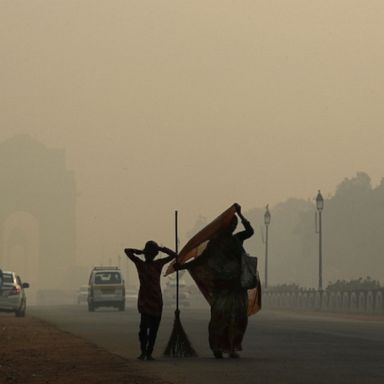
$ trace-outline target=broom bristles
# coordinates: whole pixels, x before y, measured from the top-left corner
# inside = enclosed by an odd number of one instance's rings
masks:
[[[165,356],[176,357],[196,357],[197,355],[190,342],[187,335],[184,330],[180,320],[180,314],[177,309],[175,312],[175,318],[172,333],[169,341],[164,353]]]

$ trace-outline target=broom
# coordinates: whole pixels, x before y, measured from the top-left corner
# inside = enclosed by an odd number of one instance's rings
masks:
[[[193,357],[197,356],[197,355],[190,342],[186,333],[185,332],[180,320],[179,299],[179,272],[177,269],[176,274],[176,304],[175,317],[172,331],[170,339],[164,352],[164,355],[170,357]],[[176,263],[178,262],[178,211],[175,211],[175,241]]]

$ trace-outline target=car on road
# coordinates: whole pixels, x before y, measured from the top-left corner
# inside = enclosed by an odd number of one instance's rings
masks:
[[[29,283],[23,283],[20,278],[15,272],[9,271],[3,271],[3,283],[0,289],[0,312],[14,312],[17,317],[24,317],[26,312],[26,295],[24,290],[29,287]]]
[[[92,312],[99,307],[116,307],[120,311],[125,311],[125,283],[121,272],[119,268],[114,266],[107,267],[103,266],[98,267],[94,267],[90,274],[89,281],[88,304],[88,310]]]
[[[89,286],[87,285],[82,285],[77,291],[77,296],[76,300],[78,304],[84,304],[88,302],[88,296]]]

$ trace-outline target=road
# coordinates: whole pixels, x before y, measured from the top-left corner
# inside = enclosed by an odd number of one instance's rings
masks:
[[[43,319],[55,324],[61,329],[80,336],[112,352],[127,358],[147,375],[160,377],[173,383],[194,384],[216,383],[225,384],[239,383],[243,384],[256,383],[269,384],[328,383],[384,383],[384,321],[358,319],[282,312],[263,311],[250,319],[240,359],[236,360],[229,359],[217,360],[212,358],[207,341],[207,327],[209,311],[207,307],[182,309],[181,316],[183,325],[199,357],[187,359],[163,358],[162,353],[170,336],[173,320],[173,309],[165,308],[154,355],[158,359],[154,362],[137,362],[136,357],[139,353],[137,337],[139,317],[133,304],[124,312],[119,312],[112,309],[98,310],[92,314],[88,312],[86,306],[35,306],[29,308],[29,314]]]

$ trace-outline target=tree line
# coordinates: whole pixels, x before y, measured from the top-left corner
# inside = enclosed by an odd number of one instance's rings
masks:
[[[322,217],[323,225],[323,275],[324,287],[338,281],[358,280],[362,276],[369,276],[372,281],[382,281],[384,277],[384,178],[376,187],[372,187],[371,179],[366,173],[360,172],[351,178],[345,178],[337,187],[334,195],[325,197]],[[317,287],[318,271],[318,235],[315,231],[315,216],[316,208],[314,200],[290,199],[270,208],[272,219],[269,229],[269,261],[268,265],[269,273],[268,280],[273,284],[289,284],[293,283],[306,287]],[[264,218],[265,208],[255,208],[246,213],[256,230],[256,235],[246,243],[248,252],[258,257],[260,273],[263,280],[264,268]]]

